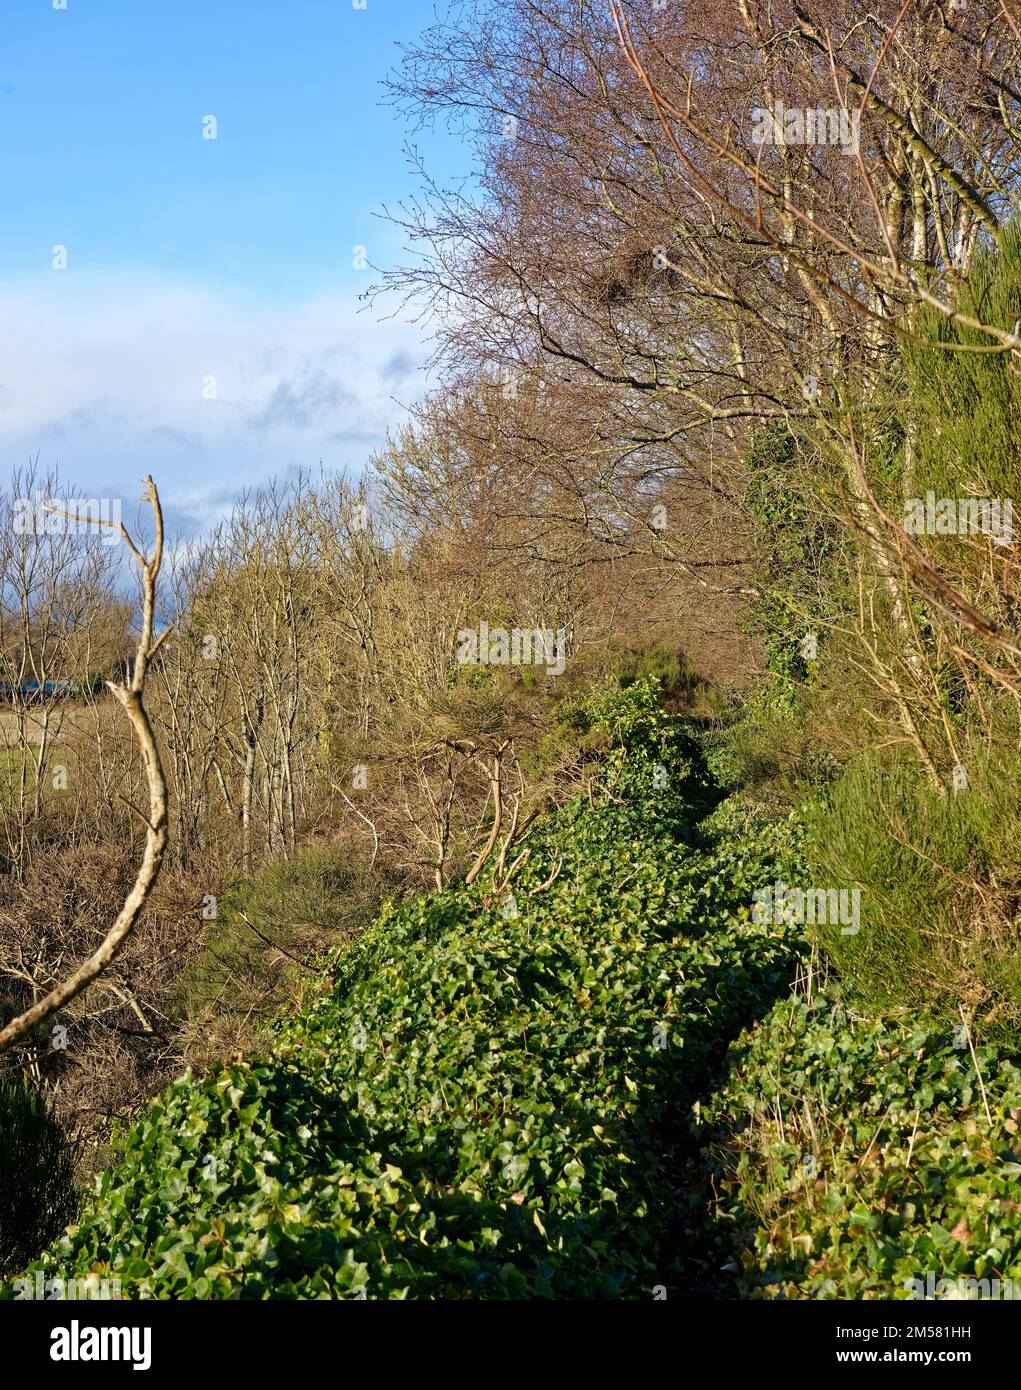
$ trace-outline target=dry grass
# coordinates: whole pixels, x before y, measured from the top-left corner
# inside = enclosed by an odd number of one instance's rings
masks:
[[[49,718],[49,741],[76,745],[84,740],[95,737],[96,721],[111,703],[107,696],[99,704],[65,701],[57,703],[31,705],[25,711],[27,737],[32,745],[37,747],[41,740],[46,718]],[[21,712],[9,706],[0,706],[0,747],[17,747],[21,741]]]

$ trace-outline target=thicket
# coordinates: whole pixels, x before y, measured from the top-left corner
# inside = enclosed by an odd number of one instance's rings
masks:
[[[805,881],[804,848],[812,836],[799,815],[770,820],[715,782],[692,724],[663,710],[653,682],[643,677],[591,693],[585,715],[607,741],[603,774],[589,794],[545,818],[511,893],[498,893],[492,876],[385,909],[357,941],[330,953],[304,1003],[276,1023],[271,1050],[199,1078],[187,1073],[139,1117],[77,1224],[39,1263],[47,1275],[118,1277],[126,1297],[653,1297],[657,1288],[700,1298],[907,1298],[927,1279],[1007,1279],[1021,1275],[1021,1227],[1013,1194],[1021,1168],[1021,1078],[1016,1049],[975,1040],[969,1027],[915,1006],[864,1013],[796,922],[756,923],[749,908],[756,887]]]

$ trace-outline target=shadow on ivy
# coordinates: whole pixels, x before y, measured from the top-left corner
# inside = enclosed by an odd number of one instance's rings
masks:
[[[725,1227],[717,1215],[717,1200],[722,1179],[709,1149],[726,1145],[734,1131],[699,1124],[695,1105],[704,1105],[724,1087],[732,1072],[740,1070],[745,1050],[732,1047],[743,1031],[762,1019],[778,1001],[788,995],[796,969],[796,956],[788,949],[765,961],[739,966],[737,976],[732,961],[705,971],[706,991],[728,1000],[720,1015],[694,1023],[686,1030],[682,1059],[673,1066],[680,1075],[670,1088],[670,1102],[659,1126],[664,1154],[665,1182],[661,1214],[665,1235],[662,1246],[663,1278],[659,1281],[673,1298],[718,1300],[737,1297],[733,1273],[723,1267],[732,1262],[743,1224],[737,1212]],[[692,1050],[699,1052],[693,1068],[690,1061]],[[747,1225],[754,1226],[755,1218],[749,1215]]]

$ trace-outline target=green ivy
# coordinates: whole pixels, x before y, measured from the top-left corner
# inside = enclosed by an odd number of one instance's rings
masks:
[[[855,1015],[831,991],[782,1003],[734,1050],[742,1061],[704,1115],[703,1137],[715,1146],[716,1228],[731,1240],[732,1296],[758,1298],[903,1299],[920,1296],[916,1282],[983,1280],[1015,1280],[1021,1293],[1021,1137],[1021,1077],[1016,1058],[996,1046],[971,1046],[967,1034],[907,1012],[872,1020]]]
[[[805,833],[795,816],[768,823],[738,798],[723,800],[688,729],[662,714],[656,681],[644,676],[624,688],[608,686],[588,700],[585,718],[610,746],[603,786],[541,823],[508,898],[488,878],[384,910],[362,937],[324,962],[321,989],[296,1015],[278,1023],[270,1055],[176,1082],[136,1120],[118,1166],[103,1174],[81,1220],[34,1265],[48,1276],[118,1278],[126,1298],[649,1298],[658,1286],[695,1295],[748,1298],[902,1298],[924,1278],[1020,1279],[1021,1073],[1012,1055],[911,1010],[867,1019],[844,1002],[795,926],[754,923],[749,908],[758,886],[801,880]]]
[[[740,839],[721,822],[695,833],[693,809],[703,793],[695,754],[658,707],[654,683],[643,681],[597,700],[591,716],[611,729],[617,746],[606,793],[550,817],[530,843],[532,855],[513,884],[513,909],[484,884],[446,891],[383,914],[355,945],[332,959],[322,993],[298,1016],[281,1023],[272,1055],[177,1082],[137,1120],[119,1166],[104,1174],[80,1224],[47,1253],[48,1274],[116,1276],[128,1297],[646,1297],[670,1276],[676,1210],[672,1183],[695,1099],[707,1092],[730,1040],[786,989],[798,947],[790,928],[753,925],[748,910],[754,888],[786,870],[789,836],[782,826],[742,824]]]

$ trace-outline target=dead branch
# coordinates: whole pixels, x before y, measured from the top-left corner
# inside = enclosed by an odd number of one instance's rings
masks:
[[[141,752],[150,799],[143,856],[133,885],[102,944],[65,981],[0,1031],[0,1052],[11,1049],[37,1025],[77,997],[110,965],[136,924],[157,880],[167,845],[167,790],[156,740],[143,702],[147,670],[160,641],[153,638],[156,588],[163,550],[163,517],[157,489],[151,477],[147,475],[142,500],[152,504],[156,534],[151,557],[146,557],[134,543],[122,523],[121,534],[140,567],[143,599],[142,624],[130,681],[124,685],[108,682],[108,687],[126,712]]]

